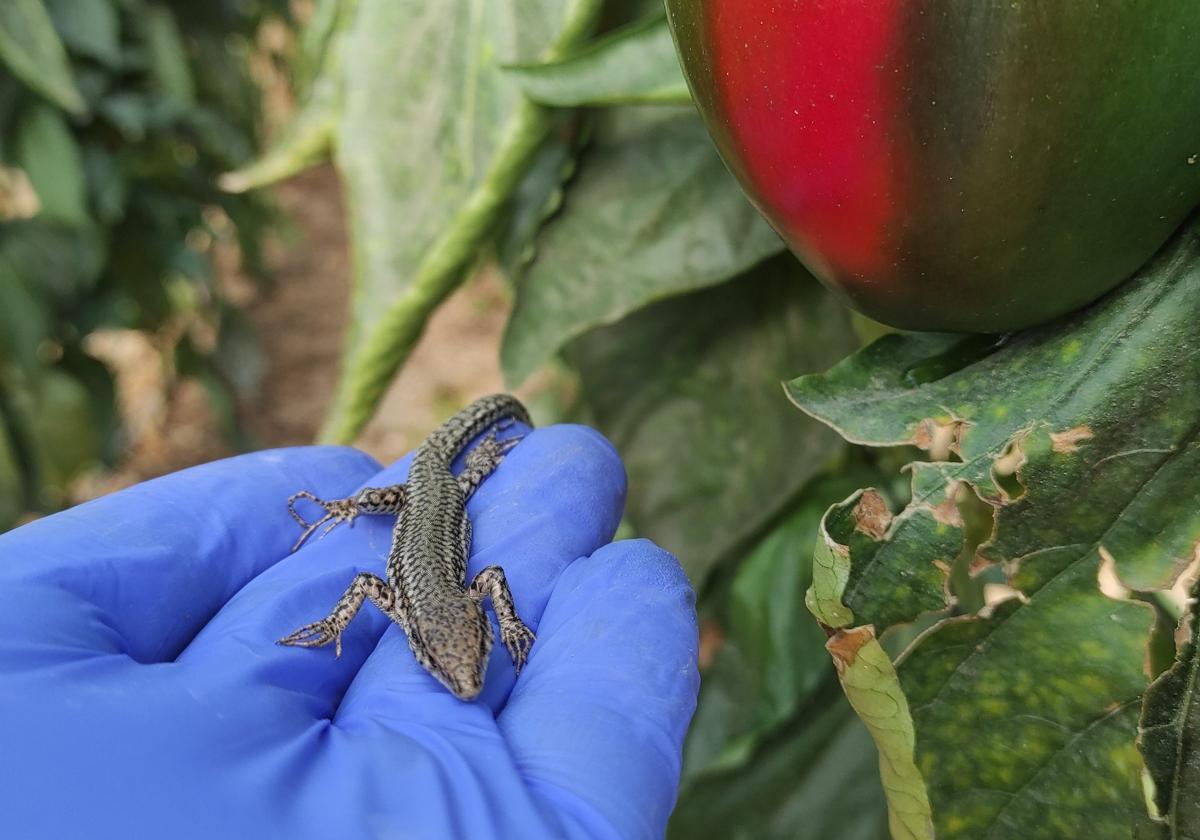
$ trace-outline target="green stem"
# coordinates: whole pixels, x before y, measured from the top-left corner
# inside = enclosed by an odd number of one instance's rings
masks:
[[[350,443],[368,422],[384,396],[387,387],[419,339],[430,315],[465,279],[481,247],[514,190],[528,170],[553,125],[553,111],[524,99],[506,126],[488,173],[423,257],[407,292],[393,304],[357,349],[345,357],[339,390],[320,439],[325,443]],[[542,58],[549,61],[560,57],[591,34],[602,8],[602,0],[573,0],[563,29]]]

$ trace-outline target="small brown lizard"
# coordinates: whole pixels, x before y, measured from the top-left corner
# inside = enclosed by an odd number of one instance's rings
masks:
[[[479,399],[445,422],[415,451],[406,484],[366,489],[347,499],[324,501],[304,490],[289,499],[289,510],[304,529],[296,548],[323,523],[330,522],[325,533],[341,522],[351,522],[359,513],[398,514],[386,567],[387,581],[371,573],[358,574],[327,617],[303,627],[278,641],[284,645],[315,647],[334,643],[340,657],[342,633],[365,601],[369,600],[404,630],[417,661],[456,696],[468,701],[480,694],[494,634],[481,602],[490,596],[502,639],[519,674],[535,636],[517,615],[503,570],[496,565],[485,568],[466,586],[466,569],[471,543],[471,524],[465,512],[465,501],[518,441],[498,441],[495,430],[500,421],[531,423],[526,408],[512,396],[501,394]],[[300,497],[319,503],[327,514],[309,524],[293,508]],[[463,472],[455,477],[450,464],[476,436],[491,427],[492,431],[468,452]]]

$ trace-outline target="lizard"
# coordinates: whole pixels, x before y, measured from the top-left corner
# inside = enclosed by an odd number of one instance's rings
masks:
[[[471,701],[480,693],[493,640],[492,626],[483,609],[483,601],[489,597],[500,628],[500,636],[519,674],[535,637],[518,615],[502,568],[494,565],[483,569],[467,585],[466,570],[471,541],[471,526],[464,503],[520,439],[498,441],[496,433],[502,421],[531,423],[526,407],[509,394],[495,394],[473,402],[434,431],[415,451],[406,484],[364,489],[345,499],[324,501],[304,490],[288,499],[289,510],[304,530],[293,552],[321,525],[331,521],[323,534],[363,513],[398,515],[386,564],[386,580],[366,571],[356,576],[327,617],[304,626],[277,642],[288,646],[317,647],[333,643],[340,658],[342,633],[367,599],[404,630],[418,663],[458,698]],[[295,502],[304,497],[322,506],[327,514],[311,524],[295,511]],[[464,470],[456,477],[451,471],[452,462],[474,438],[490,428],[490,432],[467,454]]]

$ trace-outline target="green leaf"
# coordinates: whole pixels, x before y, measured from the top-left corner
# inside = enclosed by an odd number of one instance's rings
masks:
[[[193,105],[196,99],[195,84],[189,64],[187,50],[177,23],[169,7],[158,3],[139,3],[134,18],[147,53],[149,77],[154,88],[160,93],[184,105]]]
[[[562,107],[605,106],[624,104],[691,104],[691,97],[682,73],[672,37],[665,16],[657,16],[613,33],[557,62],[508,67],[507,71],[516,79],[527,96],[544,104]]]
[[[331,61],[330,53],[336,42],[338,34],[344,30],[344,21],[352,19],[355,0],[316,0],[297,40],[297,47],[291,68],[295,92],[298,98],[308,99],[314,82],[331,67],[337,65],[337,60]]]
[[[914,475],[914,493],[920,500],[910,505],[901,516],[893,518],[884,499],[874,488],[858,492],[829,510],[822,525],[821,537],[814,550],[814,574],[808,602],[811,612],[828,628],[846,628],[856,624],[872,624],[878,632],[946,607],[944,588],[948,571],[963,545],[963,524],[952,493],[947,496],[944,481],[922,493],[916,489],[921,479],[930,474],[925,464],[911,464]],[[847,552],[856,559],[853,564],[846,562]]]
[[[322,76],[314,86],[311,97],[292,119],[286,128],[262,155],[240,169],[221,175],[218,184],[226,191],[238,193],[275,183],[298,173],[323,159],[332,141],[337,120],[338,88],[331,76]]]
[[[693,112],[672,108],[623,108],[601,115],[593,147],[583,155],[577,179],[568,188],[562,213],[548,224],[536,245],[536,258],[518,282],[517,300],[504,337],[501,359],[508,380],[521,382],[567,341],[598,325],[609,324],[654,301],[723,282],[784,248],[782,242],[750,205],[716,153],[701,121]]]
[[[102,362],[84,352],[80,346],[68,344],[57,366],[81,385],[87,393],[90,413],[88,434],[93,435],[98,444],[93,456],[102,462],[111,464],[127,452],[128,440],[119,433],[121,424],[117,403],[116,386],[113,374]]]
[[[535,254],[534,242],[543,225],[561,207],[565,184],[575,173],[579,151],[587,135],[586,125],[573,112],[563,112],[557,119],[555,128],[538,152],[527,173],[512,193],[496,242],[497,259],[502,269],[510,276],[527,266]]]
[[[914,727],[911,715],[891,661],[869,626],[835,632],[827,644],[848,700],[871,734],[879,753],[879,774],[887,798],[890,832],[893,840],[933,840],[934,835],[929,800],[924,781],[914,762]]]
[[[74,226],[84,226],[90,223],[85,192],[86,183],[82,156],[76,140],[61,112],[39,101],[33,101],[23,110],[14,142],[14,162],[27,173],[40,204],[39,218]]]
[[[73,306],[82,293],[94,287],[104,267],[107,254],[103,231],[93,226],[76,229],[50,223],[40,218],[0,226],[0,272],[11,272],[22,281],[28,289],[47,301],[44,305],[51,313],[55,308]]]
[[[87,110],[84,100],[74,81],[66,52],[49,15],[41,0],[4,0],[0,5],[0,61],[22,82],[54,104],[73,114],[84,115]]]
[[[27,376],[40,366],[38,350],[50,331],[49,316],[52,308],[42,296],[36,293],[42,289],[37,282],[27,280],[14,270],[7,260],[0,259],[0,370],[7,369],[10,365],[20,368]]]
[[[47,8],[56,29],[66,47],[76,54],[94,59],[111,69],[119,69],[122,60],[120,40],[120,22],[117,8],[111,0],[47,0]]]
[[[677,840],[708,837],[744,840],[881,840],[887,836],[885,802],[877,771],[879,760],[868,733],[830,679],[786,725],[778,730],[756,750],[744,766],[710,775],[683,789],[668,828],[668,837]]]
[[[324,158],[334,139],[342,105],[343,67],[343,51],[357,12],[358,0],[326,1],[318,6],[313,25],[330,29],[323,33],[320,54],[322,63],[320,73],[308,84],[306,100],[287,127],[262,155],[244,167],[221,176],[219,183],[222,189],[232,192],[242,192],[277,182],[297,173]],[[307,50],[317,50],[317,45],[306,40]],[[316,41],[318,36],[313,34],[310,40]],[[336,14],[332,20],[325,19]]]
[[[93,142],[84,146],[82,150],[87,189],[98,221],[107,225],[116,224],[123,216],[128,203],[131,186],[130,181],[120,165],[119,157],[111,153],[105,144]]]
[[[23,510],[22,499],[23,494],[21,466],[16,457],[11,437],[8,432],[5,412],[0,404],[0,533],[14,526]]]
[[[97,107],[98,114],[118,131],[124,140],[130,143],[139,143],[145,139],[152,110],[152,100],[139,92],[119,91],[102,99]]]
[[[104,442],[92,412],[91,396],[85,385],[65,371],[56,367],[44,367],[26,386],[12,389],[8,420],[24,427],[22,434],[27,435],[28,456],[33,459],[37,497],[33,504],[39,509],[53,509],[65,501],[70,481],[86,470],[98,465]]]
[[[361,0],[344,49],[344,103],[337,132],[337,163],[344,179],[352,233],[355,289],[342,379],[323,438],[348,442],[370,417],[396,370],[415,344],[431,311],[465,278],[555,122],[552,113],[527,101],[501,70],[502,64],[554,55],[587,35],[601,7],[597,0],[447,0],[436,4],[414,0]]]
[[[1180,651],[1173,667],[1158,678],[1146,692],[1139,735],[1139,746],[1154,785],[1154,802],[1158,813],[1165,822],[1170,840],[1195,840],[1200,837],[1200,755],[1200,617],[1197,613],[1200,586],[1194,586],[1191,593],[1190,638]]]
[[[26,378],[10,367],[0,367],[0,435],[3,439],[0,445],[0,478],[12,495],[7,496],[7,503],[0,502],[0,509],[7,520],[15,520],[21,513],[40,509],[39,498],[40,476],[32,420],[28,409],[31,403]]]
[[[833,670],[825,652],[826,635],[804,610],[803,599],[812,577],[811,558],[803,547],[811,544],[824,510],[863,480],[870,480],[874,472],[853,464],[810,481],[782,519],[740,560],[722,603],[728,614],[721,624],[724,634],[712,665],[704,672],[699,701],[685,745],[683,780],[685,787],[716,771],[730,771],[744,765],[772,732],[795,715],[804,702],[831,679]]]
[[[582,396],[594,413],[596,423],[620,450],[631,478],[627,514],[637,529],[679,555],[698,590],[715,564],[758,533],[841,449],[832,433],[800,417],[779,397],[780,378],[797,364],[820,370],[855,346],[846,311],[789,255],[783,254],[724,285],[650,306],[613,326],[594,331],[569,348],[568,357],[582,376]]]
[[[888,335],[823,375],[802,377],[788,385],[793,401],[852,441],[878,445],[913,444],[929,451],[934,461],[914,466],[912,503],[896,517],[863,495],[829,511],[817,562],[829,566],[825,588],[811,591],[818,613],[838,627],[873,625],[877,632],[951,603],[946,594],[947,559],[962,528],[947,503],[963,482],[996,512],[992,535],[975,553],[975,567],[1002,574],[1015,596],[978,614],[945,619],[923,634],[897,663],[897,679],[914,724],[916,761],[926,784],[939,838],[1066,837],[1125,838],[1148,827],[1134,736],[1146,682],[1145,662],[1154,613],[1146,604],[1101,592],[1099,578],[1103,566],[1135,590],[1168,587],[1192,558],[1200,535],[1200,360],[1192,314],[1200,308],[1200,234],[1192,223],[1145,269],[1106,299],[1066,319],[994,342],[935,335]]]

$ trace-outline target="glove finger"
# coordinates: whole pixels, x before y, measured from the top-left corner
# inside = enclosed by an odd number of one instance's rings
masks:
[[[573,836],[662,837],[676,797],[684,736],[695,707],[699,683],[697,663],[698,641],[693,592],[676,559],[651,543],[641,540],[611,544],[570,566],[558,582],[542,617],[539,654],[522,675],[497,722],[527,783],[548,811],[559,813]]]
[[[37,521],[0,537],[0,588],[8,597],[0,616],[0,638],[11,644],[36,628],[39,645],[51,644],[77,651],[97,650],[125,654],[140,662],[170,661],[245,583],[287,554],[297,531],[285,507],[288,496],[305,487],[320,493],[343,493],[379,467],[369,456],[350,448],[308,447],[260,452],[210,463],[153,480]]]
[[[341,637],[341,655],[337,657],[335,645],[310,649],[279,645],[278,640],[327,615],[358,572],[367,571],[382,575],[396,516],[362,514],[349,524],[339,524],[326,535],[317,530],[297,551],[290,553],[242,588],[204,628],[177,660],[182,666],[202,671],[232,693],[257,685],[275,686],[295,695],[315,718],[330,717],[346,687],[388,626],[388,619],[367,602]],[[353,486],[342,488],[334,498],[347,498],[366,487],[383,487],[405,483],[412,458],[411,453]],[[303,532],[294,522],[287,531],[293,542]]]

